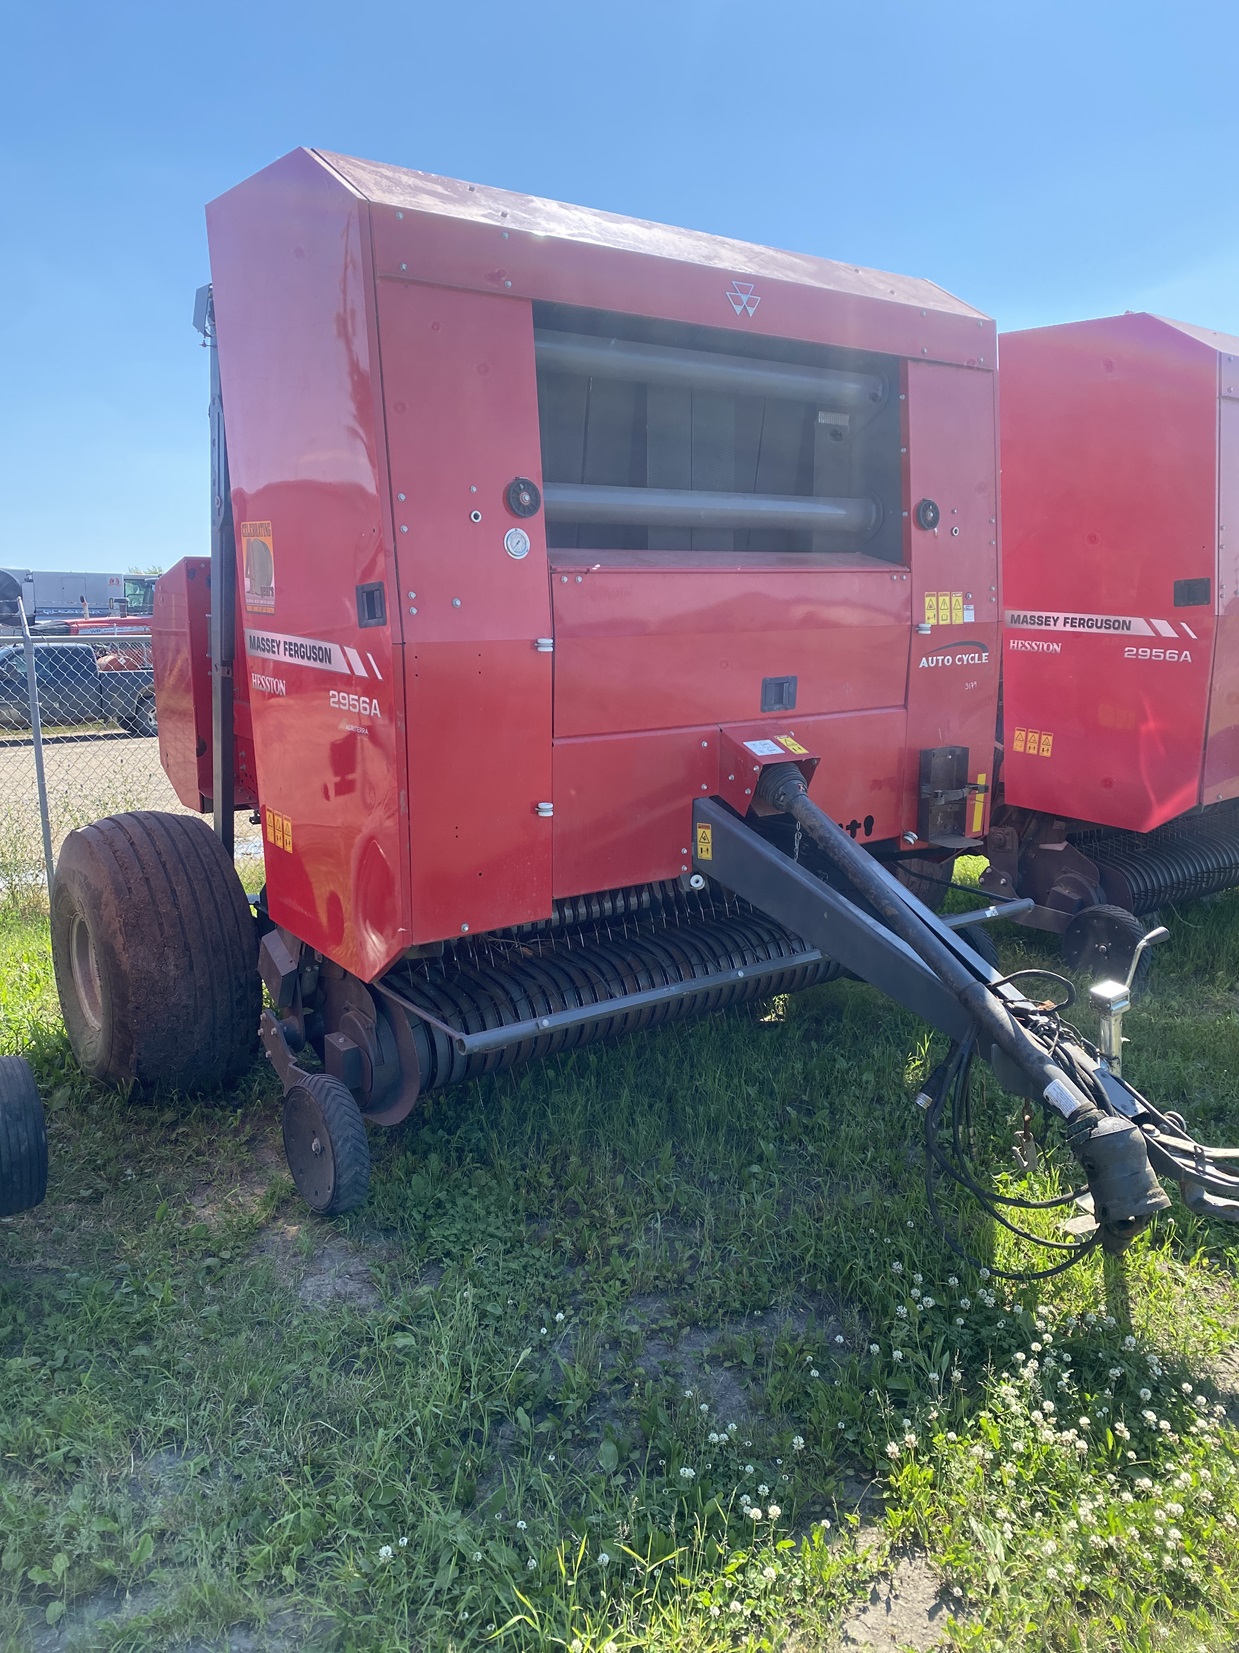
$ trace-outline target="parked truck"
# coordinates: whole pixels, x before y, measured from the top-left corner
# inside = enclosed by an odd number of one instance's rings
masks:
[[[146,650],[126,644],[112,653],[100,653],[88,641],[39,642],[34,645],[35,670],[41,721],[45,729],[111,721],[134,735],[153,737],[158,733],[153,673]],[[0,728],[25,729],[30,727],[29,691],[24,651],[20,643],[0,648]]]

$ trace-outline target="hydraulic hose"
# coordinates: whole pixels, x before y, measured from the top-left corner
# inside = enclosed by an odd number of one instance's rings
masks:
[[[911,948],[959,1001],[977,1026],[979,1041],[999,1048],[1066,1122],[1068,1143],[1087,1174],[1099,1222],[1129,1238],[1170,1201],[1150,1167],[1142,1133],[1132,1122],[1102,1110],[1013,1015],[1007,1004],[920,918],[888,873],[809,798],[807,784],[800,770],[791,762],[764,768],[757,795],[778,810],[789,814],[890,930]]]

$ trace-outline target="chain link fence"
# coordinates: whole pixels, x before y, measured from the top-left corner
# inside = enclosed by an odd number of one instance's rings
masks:
[[[178,799],[160,763],[150,635],[146,632],[120,631],[75,637],[36,637],[29,651],[20,635],[0,633],[0,904],[39,905],[47,900],[46,844],[54,858],[67,833],[104,815],[139,809],[192,813]],[[248,884],[261,866],[260,832],[243,812],[236,818],[237,862]],[[46,811],[42,808],[37,780],[35,719],[31,716],[34,697],[46,785]]]

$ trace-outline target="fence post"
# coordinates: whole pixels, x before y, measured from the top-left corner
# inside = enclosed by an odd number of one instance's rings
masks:
[[[23,607],[19,604],[17,609],[23,638],[32,733],[33,751],[41,824],[49,903],[50,902],[55,866],[52,844],[50,813],[46,783],[34,643]]]

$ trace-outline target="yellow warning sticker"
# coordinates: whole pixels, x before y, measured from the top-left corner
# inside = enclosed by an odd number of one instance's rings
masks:
[[[712,860],[712,826],[708,824],[698,824],[695,830],[696,836],[696,859],[700,861],[707,861]]]
[[[1016,727],[1013,732],[1012,743],[1012,752],[1022,752],[1027,755],[1048,758],[1052,756],[1054,736],[1052,732]]]
[[[293,848],[293,836],[292,823],[289,817],[268,809],[264,811],[265,819],[265,835],[268,842],[290,853]]]
[[[806,755],[808,750],[790,735],[783,736],[776,737],[780,745],[788,752],[799,755]]]
[[[924,618],[927,625],[959,625],[972,623],[975,618],[975,608],[971,593],[960,590],[944,592],[926,592],[924,596]]]
[[[240,524],[240,533],[245,609],[252,613],[273,613],[275,609],[275,580],[272,523],[254,521]]]

